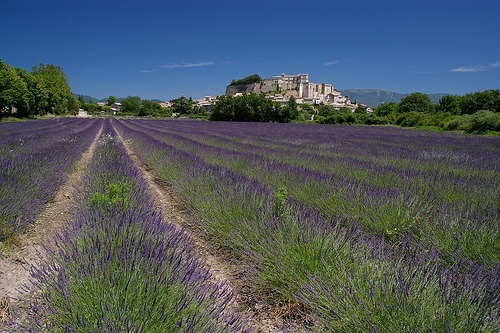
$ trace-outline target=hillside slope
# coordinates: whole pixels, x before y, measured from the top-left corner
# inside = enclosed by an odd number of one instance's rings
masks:
[[[410,94],[405,94],[383,90],[377,89],[348,89],[344,90],[339,90],[342,95],[349,97],[352,102],[356,101],[367,105],[372,108],[376,108],[378,105],[392,101],[399,103],[403,97],[407,96]],[[438,103],[439,99],[443,96],[448,94],[442,93],[435,94],[429,94],[433,103]]]

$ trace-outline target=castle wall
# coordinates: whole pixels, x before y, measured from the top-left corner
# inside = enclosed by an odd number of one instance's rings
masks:
[[[335,91],[332,84],[326,83],[315,83],[309,82],[309,74],[289,75],[285,75],[284,73],[280,76],[274,76],[270,79],[263,79],[260,83],[256,83],[245,85],[230,85],[226,87],[226,95],[233,95],[237,93],[254,93],[258,94],[263,93],[267,93],[278,89],[282,91],[289,90],[297,90],[293,95],[303,99],[318,99],[323,100],[330,94],[337,95],[341,94]]]
[[[252,84],[231,85],[228,85],[226,89],[226,95],[233,95],[237,93],[245,93],[243,92],[251,93],[255,93],[259,94],[260,92],[260,83],[254,83]]]

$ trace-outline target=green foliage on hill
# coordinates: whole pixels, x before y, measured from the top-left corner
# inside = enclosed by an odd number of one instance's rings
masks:
[[[500,132],[500,90],[484,90],[486,91],[470,93],[463,96],[444,95],[437,104],[433,104],[429,96],[421,93],[413,93],[403,98],[400,103],[389,102],[379,105],[374,111],[375,116],[385,118],[388,124],[392,124],[404,127],[411,127],[440,130],[452,130],[479,134],[483,133]]]
[[[372,108],[375,108],[384,103],[394,102],[395,104],[399,103],[402,99],[411,94],[406,94],[389,91],[385,90],[377,89],[347,89],[343,90],[340,90],[343,96],[348,96],[351,101],[355,101],[360,102],[367,105]],[[438,93],[434,94],[428,94],[434,104],[438,103],[439,99],[448,94]]]
[[[442,131],[460,131],[464,133],[481,134],[500,134],[500,90],[487,90],[486,91],[467,94],[463,96],[446,95],[441,97],[437,104],[433,104],[430,96],[417,92],[406,96],[398,103],[392,101],[387,103],[380,104],[372,113],[368,114],[360,108],[353,112],[346,108],[335,109],[331,106],[326,105],[319,107],[315,119],[315,123],[326,124],[348,124],[371,125],[394,125],[405,127]]]
[[[159,104],[155,102],[146,99],[142,100],[137,96],[130,96],[121,101],[121,107],[118,115],[148,116],[159,117],[170,117],[172,114],[172,110],[168,108],[164,108]]]
[[[256,74],[245,77],[245,78],[237,80],[233,79],[231,83],[231,85],[242,85],[247,84],[258,83],[262,81],[262,79],[260,75]]]
[[[14,116],[19,118],[42,115],[49,113],[58,115],[71,114],[76,114],[79,104],[77,100],[73,95],[67,81],[66,74],[62,68],[49,64],[40,64],[33,67],[30,73],[20,68],[14,68],[0,60],[0,118]]]
[[[447,130],[456,130],[463,131],[467,133],[479,133],[500,132],[500,113],[496,113],[491,111],[485,110],[481,110],[471,115],[467,114],[461,117],[456,118],[445,124],[444,129]]]
[[[173,112],[182,115],[190,114],[193,109],[193,102],[191,96],[188,100],[184,95],[176,99],[171,100]]]
[[[299,114],[298,107],[293,96],[289,101],[287,106],[282,106],[277,102],[265,97],[265,95],[252,93],[248,94],[245,93],[241,96],[237,96],[227,95],[219,96],[218,101],[214,104],[210,120],[223,121],[265,122],[290,122],[299,118]]]

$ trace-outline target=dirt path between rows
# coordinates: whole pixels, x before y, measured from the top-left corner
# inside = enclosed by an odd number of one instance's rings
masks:
[[[91,159],[98,139],[102,131],[102,126],[92,143],[82,155],[75,167],[74,171],[69,174],[67,180],[58,191],[54,199],[46,205],[38,217],[27,232],[16,237],[14,245],[0,252],[0,332],[10,332],[15,331],[15,327],[9,328],[1,322],[8,314],[17,326],[26,323],[32,296],[22,291],[24,285],[29,285],[30,273],[26,268],[33,264],[35,265],[41,261],[37,250],[44,244],[49,247],[54,244],[54,235],[64,227],[72,218],[71,213],[72,209],[74,192],[81,180],[85,170]]]
[[[20,327],[28,322],[29,308],[34,296],[23,291],[23,285],[29,285],[30,274],[27,268],[40,262],[39,254],[36,249],[41,249],[42,244],[51,247],[55,234],[63,228],[67,223],[71,224],[74,192],[79,186],[87,166],[91,160],[98,139],[102,132],[101,128],[90,146],[82,155],[73,172],[68,175],[68,179],[61,187],[52,201],[47,204],[29,230],[16,239],[16,244],[4,250],[0,249],[0,332],[17,332],[16,327]],[[215,281],[223,281],[233,292],[236,296],[236,300],[230,310],[250,319],[249,323],[255,333],[266,333],[283,332],[281,319],[278,314],[279,310],[269,308],[266,302],[251,296],[251,289],[242,278],[243,268],[232,256],[213,245],[204,238],[204,232],[189,219],[187,210],[179,196],[172,186],[155,177],[150,170],[131,149],[129,145],[117,132],[128,153],[148,183],[155,203],[161,210],[165,222],[173,223],[177,227],[184,230],[190,237],[200,258],[211,273]],[[8,314],[14,322],[14,327],[4,325],[2,321]]]
[[[161,209],[164,221],[172,223],[178,228],[182,229],[189,235],[200,258],[216,280],[223,281],[233,292],[236,296],[236,301],[230,309],[250,319],[250,325],[255,333],[263,333],[284,332],[280,328],[282,321],[278,318],[277,311],[268,311],[265,302],[249,297],[249,293],[244,291],[251,288],[242,279],[243,267],[233,259],[229,254],[222,251],[203,238],[204,232],[189,219],[188,212],[179,195],[171,186],[155,176],[147,165],[143,163],[130,147],[128,142],[122,138],[117,130],[118,135],[123,143],[128,153],[147,181],[151,190],[156,205]]]

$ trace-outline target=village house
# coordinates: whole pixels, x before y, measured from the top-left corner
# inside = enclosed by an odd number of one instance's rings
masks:
[[[193,101],[193,106],[196,107],[201,107],[205,108],[206,111],[211,111],[213,107],[213,102],[214,104],[217,100],[217,98],[212,96],[204,96],[206,97],[194,100]]]
[[[121,105],[123,104],[116,102],[110,105],[110,110],[115,114],[121,109]]]

